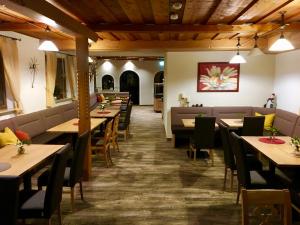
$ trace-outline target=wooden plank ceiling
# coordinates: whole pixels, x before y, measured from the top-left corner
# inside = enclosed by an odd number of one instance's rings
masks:
[[[259,44],[262,49],[266,50],[268,45],[268,39],[280,32],[280,12],[285,11],[286,23],[285,33],[297,40],[300,29],[300,0],[88,0],[46,0],[51,4],[78,21],[95,31],[99,37],[98,42],[92,45],[92,50],[118,50],[161,49],[184,49],[191,50],[196,48],[217,50],[234,49],[236,45],[236,38],[241,37],[242,48],[248,49],[252,47],[255,33],[260,37]],[[25,16],[20,12],[14,12],[1,5],[0,10],[0,30],[11,30],[42,39],[48,38],[57,41],[61,49],[74,49],[73,37],[51,26],[52,32],[45,32],[46,25],[35,21]],[[181,3],[182,7],[178,10],[172,6],[177,3]],[[177,15],[178,19],[172,21],[169,15]],[[295,45],[300,48],[299,40]]]

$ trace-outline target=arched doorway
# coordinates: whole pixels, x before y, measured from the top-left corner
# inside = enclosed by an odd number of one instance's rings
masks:
[[[114,90],[114,78],[110,75],[104,75],[102,78],[102,90]]]
[[[132,101],[134,105],[139,105],[139,77],[135,72],[131,71],[125,71],[121,74],[120,79],[120,91],[123,92],[129,92],[129,93],[131,97],[131,101]]]

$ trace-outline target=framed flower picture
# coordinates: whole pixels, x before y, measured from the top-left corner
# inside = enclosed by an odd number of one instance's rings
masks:
[[[239,92],[239,82],[240,64],[230,64],[227,62],[207,62],[203,63],[198,63],[197,89],[198,92]]]

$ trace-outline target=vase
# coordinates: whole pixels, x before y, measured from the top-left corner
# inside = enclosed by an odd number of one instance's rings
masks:
[[[24,154],[25,153],[25,149],[23,145],[19,146],[18,145],[18,150],[17,148],[18,154]]]

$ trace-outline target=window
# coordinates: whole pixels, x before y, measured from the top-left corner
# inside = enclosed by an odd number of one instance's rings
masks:
[[[5,84],[4,69],[2,55],[0,52],[0,109],[4,109],[7,108],[6,101],[6,93]]]
[[[67,97],[67,82],[65,68],[65,60],[62,58],[57,58],[57,68],[55,84],[54,95],[55,100],[59,100],[66,99]]]

